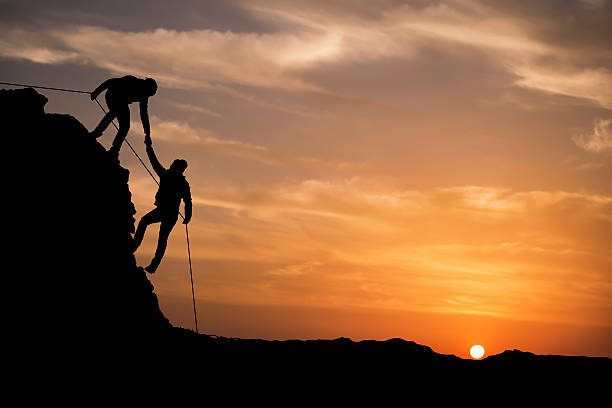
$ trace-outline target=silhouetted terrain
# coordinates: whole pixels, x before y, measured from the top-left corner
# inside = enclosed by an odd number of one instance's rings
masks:
[[[23,334],[21,341],[41,353],[51,353],[78,357],[110,350],[135,351],[145,349],[157,358],[182,360],[208,371],[220,370],[259,377],[265,372],[289,380],[294,374],[311,375],[337,382],[358,378],[393,379],[400,382],[415,377],[438,380],[462,380],[469,373],[484,382],[503,378],[518,381],[558,378],[572,378],[598,374],[599,379],[609,377],[612,370],[612,359],[537,355],[514,350],[476,361],[435,353],[431,348],[399,339],[354,342],[348,339],[297,341],[273,341],[222,338],[173,327],[160,310],[153,286],[142,269],[138,267],[131,249],[135,210],[129,187],[129,171],[116,162],[77,119],[67,115],[44,113],[47,98],[32,89],[0,90],[1,125],[7,142],[4,153],[8,167],[9,192],[4,199],[12,211],[9,217],[13,242],[7,248],[8,256],[16,262],[9,274],[17,282],[6,287],[13,297],[11,310],[5,310],[16,323],[15,330]]]
[[[25,314],[22,323],[50,341],[63,346],[67,344],[120,343],[128,339],[155,337],[173,329],[160,310],[153,288],[144,271],[138,268],[130,247],[134,230],[135,212],[128,183],[129,171],[118,164],[94,138],[88,136],[88,131],[77,119],[68,115],[43,113],[47,98],[32,89],[0,90],[0,105],[3,133],[10,143],[3,153],[12,158],[10,182],[16,182],[5,201],[15,206],[12,218],[20,235],[17,250],[24,253],[17,258],[20,264],[18,280],[23,281],[12,289],[24,292],[18,299],[33,310]]]

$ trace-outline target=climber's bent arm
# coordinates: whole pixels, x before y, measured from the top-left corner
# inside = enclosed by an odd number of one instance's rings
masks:
[[[112,84],[113,81],[114,83],[115,78],[112,78],[105,81],[96,88],[91,94],[91,99],[93,100],[97,98],[100,93],[109,88]]]

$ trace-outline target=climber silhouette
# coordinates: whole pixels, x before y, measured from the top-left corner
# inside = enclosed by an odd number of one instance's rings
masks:
[[[156,208],[142,217],[133,238],[135,252],[140,245],[149,224],[161,222],[156,252],[149,266],[144,269],[150,273],[155,273],[165,252],[168,238],[178,218],[181,199],[185,202],[185,215],[183,224],[188,224],[192,215],[192,205],[190,189],[189,185],[183,174],[187,166],[187,161],[180,159],[174,160],[169,169],[165,169],[159,162],[153,150],[151,138],[148,134],[145,138],[146,151],[153,168],[160,178],[159,187],[155,197]]]
[[[105,81],[91,93],[91,100],[96,99],[100,93],[106,90],[105,99],[108,107],[108,111],[95,129],[89,134],[96,138],[100,137],[105,129],[107,128],[114,118],[118,118],[119,128],[109,151],[112,155],[118,157],[121,146],[130,128],[130,115],[129,104],[135,102],[139,102],[140,106],[140,114],[144,132],[146,136],[150,135],[150,126],[147,108],[148,102],[148,98],[156,94],[157,88],[157,84],[155,80],[151,78],[140,79],[130,75],[119,78],[112,78]]]

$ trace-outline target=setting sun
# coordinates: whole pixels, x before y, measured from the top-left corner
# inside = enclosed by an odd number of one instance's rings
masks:
[[[471,347],[470,351],[470,355],[475,359],[479,359],[483,356],[485,352],[484,348],[480,345],[475,345]]]

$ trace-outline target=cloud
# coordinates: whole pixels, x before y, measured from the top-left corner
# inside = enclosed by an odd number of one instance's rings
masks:
[[[606,319],[597,308],[609,310],[608,296],[612,293],[612,280],[607,272],[610,267],[609,248],[612,242],[612,201],[610,196],[563,191],[513,191],[502,188],[479,186],[410,190],[393,189],[364,179],[332,180],[310,180],[265,187],[223,186],[206,185],[193,190],[198,213],[206,210],[206,215],[194,221],[206,234],[195,234],[194,248],[201,248],[194,256],[210,259],[235,259],[260,265],[261,272],[251,277],[262,285],[255,297],[283,298],[291,304],[300,303],[295,295],[331,304],[454,313],[486,314],[510,317],[519,316],[528,304],[532,318],[566,321],[576,318],[573,307],[594,308],[589,320],[600,323]]]
[[[314,166],[318,168],[322,167],[337,170],[345,170],[362,166],[361,165],[343,161],[325,161],[317,158],[280,152],[267,147],[221,137],[207,129],[195,129],[187,123],[178,121],[162,120],[158,117],[152,115],[151,119],[153,131],[156,139],[162,140],[171,143],[181,144],[202,149],[204,151],[252,160],[268,165],[284,167],[299,167]]]
[[[176,121],[162,120],[154,115],[151,119],[156,139],[162,140],[170,143],[201,147],[204,150],[234,156],[242,157],[256,160],[270,164],[269,154],[269,149],[266,147],[218,137],[214,132],[206,129],[194,129],[188,123]]]
[[[571,70],[538,66],[537,64],[524,64],[515,66],[515,73],[522,78],[515,82],[520,86],[557,94],[586,99],[595,102],[600,106],[608,109],[612,109],[612,73],[608,70],[604,68],[590,69],[569,69]]]
[[[269,271],[268,274],[272,275],[285,276],[300,276],[312,272],[314,268],[320,267],[324,263],[316,261],[309,261],[299,264],[289,265]]]
[[[170,102],[169,104],[172,106],[185,111],[194,113],[207,115],[219,119],[223,119],[223,115],[217,112],[212,111],[203,107],[194,105],[176,102]]]
[[[405,225],[415,226],[420,225],[431,217],[451,220],[463,229],[472,223],[504,222],[504,220],[520,219],[524,214],[550,212],[556,215],[576,208],[599,208],[592,216],[610,217],[605,210],[612,202],[612,198],[603,195],[576,193],[561,191],[536,191],[516,192],[506,188],[479,186],[463,186],[415,190],[397,190],[389,189],[360,178],[354,178],[342,181],[306,180],[297,185],[279,187],[270,193],[274,200],[274,206],[292,212],[337,219],[355,226],[363,224],[367,228],[378,225],[374,230],[379,230],[381,236]],[[420,238],[430,235],[426,230],[416,235]],[[259,206],[267,201],[259,195]],[[597,211],[604,211],[598,215]]]
[[[612,110],[612,75],[609,68],[612,54],[604,45],[598,48],[589,46],[594,39],[603,44],[604,31],[590,29],[599,22],[588,17],[592,7],[602,7],[596,2],[586,2],[583,10],[577,6],[569,16],[576,22],[572,27],[556,21],[554,15],[536,14],[531,18],[529,8],[521,13],[502,3],[499,10],[485,3],[450,0],[425,5],[383,2],[378,10],[367,5],[356,6],[352,3],[332,2],[314,7],[312,2],[242,2],[242,8],[269,25],[270,31],[266,33],[219,31],[209,29],[181,31],[161,28],[149,31],[127,32],[96,26],[48,27],[37,31],[11,26],[3,27],[3,38],[0,42],[0,55],[43,63],[59,63],[72,62],[94,65],[116,73],[131,73],[144,76],[154,76],[167,86],[201,89],[247,86],[276,89],[285,91],[330,92],[308,76],[307,72],[335,64],[373,61],[392,58],[410,59],[419,57],[422,50],[434,47],[449,53],[461,53],[464,46],[477,49],[517,76],[516,86],[589,100]],[[577,33],[562,44],[547,32],[561,36],[564,29]],[[579,35],[585,31],[584,40]]]
[[[66,49],[60,41],[45,34],[33,30],[29,31],[24,29],[12,27],[7,27],[2,30],[2,36],[0,36],[0,56],[11,58],[28,60],[36,63],[45,64],[60,64],[68,62],[82,62],[82,56],[78,51]]]
[[[596,123],[592,131],[585,134],[581,134],[574,137],[573,140],[576,144],[578,146],[588,151],[598,153],[612,148],[612,125],[611,127],[612,120],[608,119],[599,119]]]
[[[270,34],[219,32],[211,30],[195,30],[182,32],[160,28],[152,31],[138,32],[122,32],[101,27],[77,26],[66,29],[55,28],[47,32],[34,33],[18,29],[8,29],[9,38],[0,42],[0,51],[3,56],[48,63],[78,62],[95,65],[116,73],[132,73],[143,76],[153,76],[167,86],[207,89],[213,87],[216,82],[293,90],[314,91],[318,89],[315,85],[307,83],[291,71],[333,55],[337,38],[326,33],[294,34],[290,33]],[[57,46],[51,47],[44,44],[49,36]],[[61,50],[60,46],[70,51]]]
[[[300,219],[316,219],[320,217],[323,226],[327,222],[346,224],[347,230],[332,232],[335,236],[357,229],[371,230],[367,234],[386,239],[394,239],[402,231],[409,232],[402,239],[420,241],[433,239],[438,242],[452,241],[454,235],[429,233],[426,228],[437,219],[450,230],[465,231],[482,226],[485,231],[495,232],[496,224],[508,229],[509,234],[520,234],[525,225],[523,219],[538,222],[531,225],[532,229],[553,227],[556,232],[570,227],[570,219],[585,217],[585,226],[587,219],[604,223],[611,221],[612,196],[561,191],[512,191],[508,189],[482,186],[469,186],[416,190],[397,190],[386,188],[363,179],[354,178],[346,180],[329,181],[311,179],[295,184],[280,185],[273,187],[252,189],[223,187],[202,191],[200,198],[208,200],[208,204],[259,214],[261,218],[272,217],[282,213],[282,218],[292,215]],[[556,217],[566,218],[565,225],[556,225]],[[519,242],[522,240],[505,237],[502,242]],[[456,235],[458,242],[469,238]],[[558,235],[571,238],[565,231]]]
[[[515,84],[521,87],[585,99],[594,102],[607,109],[612,109],[612,75],[609,68],[612,61],[612,54],[606,44],[608,33],[595,31],[592,27],[605,26],[604,22],[587,18],[589,11],[583,12],[578,7],[566,18],[575,23],[571,26],[557,21],[553,13],[531,16],[529,7],[521,13],[509,6],[498,9],[483,2],[453,0],[429,4],[423,7],[408,4],[390,5],[374,15],[369,11],[360,15],[348,10],[340,17],[336,6],[329,9],[310,7],[299,2],[295,5],[285,5],[275,2],[270,6],[256,2],[249,2],[246,6],[257,12],[267,14],[319,31],[342,33],[344,47],[337,55],[337,61],[347,60],[360,61],[382,58],[416,58],[421,50],[430,47],[438,47],[449,53],[461,52],[457,45],[476,48],[518,77]],[[576,34],[563,43],[545,35],[546,29],[559,35],[570,30]],[[601,2],[588,2],[588,9],[602,6]],[[600,48],[591,46],[596,41]]]
[[[587,162],[581,164],[576,167],[578,170],[585,171],[589,170],[598,169],[605,167],[607,165],[603,162]]]

